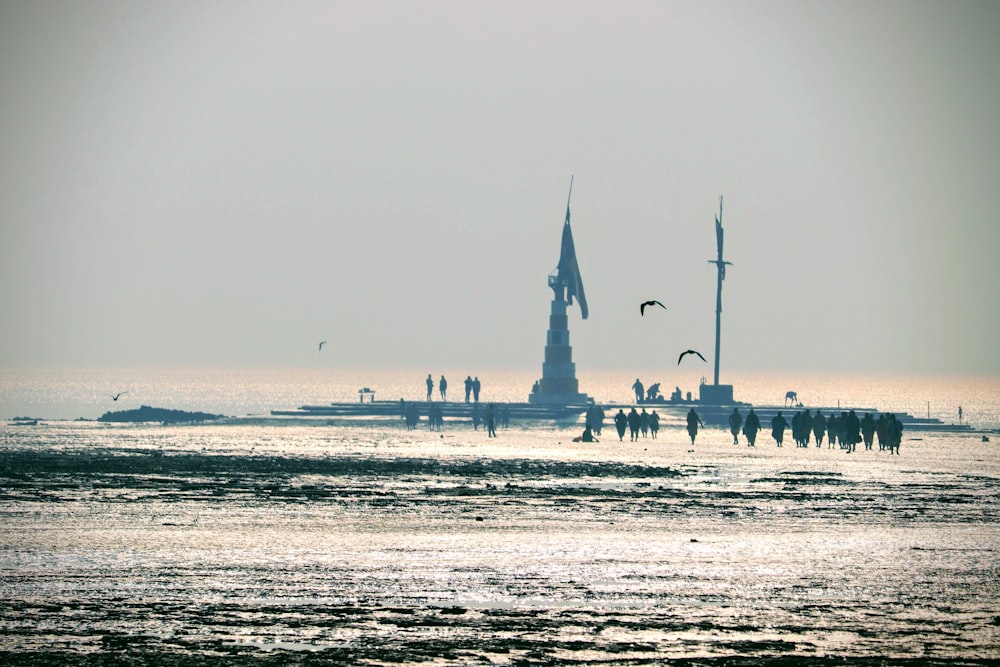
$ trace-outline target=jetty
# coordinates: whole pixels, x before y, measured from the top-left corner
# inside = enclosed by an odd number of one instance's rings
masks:
[[[473,423],[474,410],[478,407],[482,420],[489,402],[472,403],[441,401],[405,401],[377,400],[364,402],[334,402],[324,405],[305,405],[292,409],[275,409],[270,412],[272,417],[307,419],[339,424],[376,423],[404,423],[404,411],[407,406],[415,406],[422,422],[426,424],[432,404],[439,409],[444,419],[452,423]],[[614,415],[620,408],[627,413],[634,407],[638,410],[657,411],[664,424],[682,424],[688,411],[693,407],[706,427],[728,429],[729,418],[735,407],[744,418],[752,407],[765,427],[769,428],[770,420],[780,411],[789,421],[795,413],[808,408],[813,415],[818,408],[826,417],[853,410],[860,416],[871,412],[875,417],[883,411],[868,407],[850,406],[807,406],[753,405],[749,403],[710,404],[697,400],[687,401],[644,401],[640,403],[610,403],[598,404],[605,414],[605,427],[612,425]],[[506,403],[495,402],[496,411],[506,409],[512,422],[551,422],[555,426],[567,427],[583,426],[588,405],[558,405],[517,402]],[[967,423],[955,424],[928,417],[919,417],[903,412],[893,412],[906,431],[975,432],[974,428]]]
[[[318,418],[335,421],[395,420],[404,421],[406,407],[415,406],[418,413],[425,421],[432,405],[439,409],[446,420],[466,420],[472,423],[474,412],[478,407],[480,418],[484,418],[489,402],[470,403],[443,401],[394,401],[376,400],[365,402],[334,402],[324,405],[304,405],[294,409],[272,410],[271,415],[277,417]],[[525,402],[501,403],[492,403],[497,410],[504,408],[509,412],[511,420],[524,421],[548,421],[566,423],[576,423],[586,411],[587,405],[542,405]]]

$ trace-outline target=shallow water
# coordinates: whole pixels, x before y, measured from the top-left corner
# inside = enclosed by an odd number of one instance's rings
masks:
[[[442,432],[259,419],[224,424],[174,427],[61,422],[0,430],[0,657],[45,656],[54,662],[103,661],[119,656],[198,661],[223,656],[250,662],[307,660],[309,656],[363,664],[634,664],[672,659],[700,662],[843,659],[882,656],[898,661],[983,662],[1000,659],[1000,467],[995,442],[983,443],[979,434],[907,433],[899,457],[875,451],[738,445],[723,431],[705,430],[693,448],[680,428],[667,428],[659,439],[620,443],[606,431],[600,443],[571,443],[578,429],[516,424],[493,440],[458,423]]]

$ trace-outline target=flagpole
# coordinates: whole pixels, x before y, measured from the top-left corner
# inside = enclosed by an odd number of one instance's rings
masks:
[[[567,202],[567,213],[566,220],[569,221],[570,215],[569,215],[571,195],[572,195],[573,179],[573,175],[571,175],[571,180]]]

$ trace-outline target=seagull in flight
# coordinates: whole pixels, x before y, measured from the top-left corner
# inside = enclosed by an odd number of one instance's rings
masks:
[[[129,392],[126,391],[122,391],[114,395],[109,395],[112,399],[113,401],[117,401],[121,395],[122,395]]]
[[[650,300],[643,302],[640,306],[640,313],[642,317],[644,315],[644,311],[647,306],[652,306],[657,305],[665,309],[667,308],[660,302],[656,300]]]
[[[327,341],[324,340],[324,341],[319,342],[319,347],[317,348],[321,351],[323,347],[323,345],[327,344]]]
[[[695,350],[690,349],[683,352],[679,355],[678,362],[678,366],[685,355],[694,354],[698,356],[704,362],[706,361],[702,354]]]

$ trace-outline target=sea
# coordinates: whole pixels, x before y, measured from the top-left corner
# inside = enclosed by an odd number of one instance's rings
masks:
[[[1000,656],[1000,377],[751,374],[728,376],[738,401],[779,406],[790,389],[805,406],[848,406],[929,417],[956,428],[906,429],[898,456],[875,447],[777,446],[765,430],[753,448],[721,428],[703,428],[693,443],[680,424],[667,419],[658,434],[631,442],[607,426],[595,442],[576,442],[583,421],[515,421],[492,437],[459,417],[432,431],[424,420],[412,431],[394,416],[378,420],[276,417],[270,411],[359,400],[359,389],[370,388],[378,401],[424,400],[426,371],[283,369],[0,370],[0,665],[814,665],[996,665]],[[538,371],[458,371],[448,372],[448,401],[464,401],[463,378],[479,375],[483,402],[524,402]],[[226,415],[221,421],[179,424],[101,422],[101,414],[143,405]],[[606,405],[629,405],[634,372],[578,373],[582,390]]]

